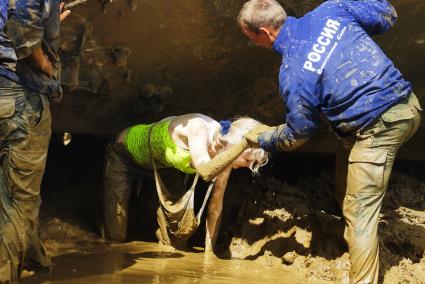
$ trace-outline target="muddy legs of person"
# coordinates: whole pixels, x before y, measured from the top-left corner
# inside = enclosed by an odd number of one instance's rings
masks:
[[[230,166],[220,174],[216,179],[209,201],[207,213],[206,224],[205,250],[205,255],[210,256],[215,255],[214,252],[215,245],[219,231],[221,221],[224,195],[227,185],[230,174],[232,168]]]
[[[416,131],[420,122],[420,107],[416,97],[412,94],[409,98],[391,108],[382,115],[375,124],[358,133],[352,147],[340,145],[340,152],[341,156],[337,157],[337,187],[336,196],[342,207],[346,225],[344,236],[349,248],[351,265],[350,274],[350,283],[378,283],[379,263],[378,225],[381,206],[397,151],[401,145],[409,139]],[[346,166],[342,165],[345,154]],[[341,177],[346,177],[346,185]]]
[[[130,194],[137,181],[137,177],[131,169],[131,160],[123,142],[124,132],[117,136],[115,141],[107,145],[105,157],[104,190],[104,233],[106,239],[116,241],[124,241],[127,236],[128,209]]]
[[[11,82],[8,86],[1,84],[0,91],[0,159],[1,163],[0,174],[0,282],[10,282],[14,283],[18,281],[24,265],[28,262],[38,266],[47,267],[51,265],[50,259],[46,255],[40,239],[38,230],[39,224],[40,188],[42,177],[44,172],[51,132],[51,119],[49,101],[45,96],[31,92]]]

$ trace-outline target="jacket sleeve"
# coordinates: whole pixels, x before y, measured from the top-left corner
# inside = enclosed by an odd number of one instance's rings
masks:
[[[286,123],[278,126],[276,130],[264,133],[258,137],[259,146],[269,152],[282,151],[291,151],[297,148],[306,142],[320,127],[320,117],[318,108],[305,97],[300,94],[302,91],[298,86],[293,94],[288,95]]]
[[[397,14],[394,8],[388,1],[384,0],[351,0],[347,1],[341,1],[344,7],[355,19],[363,28],[371,36],[375,35],[382,34],[389,30],[395,23],[397,19]]]
[[[44,0],[16,0],[14,9],[10,11],[9,19],[6,25],[6,29],[7,35],[14,45],[18,59],[24,58],[28,56],[38,47],[42,45],[44,31],[42,15],[43,7],[41,6],[46,4]]]

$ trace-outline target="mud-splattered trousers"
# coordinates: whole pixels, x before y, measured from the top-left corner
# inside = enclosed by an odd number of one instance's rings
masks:
[[[421,108],[415,95],[411,96],[383,113],[374,124],[357,133],[352,139],[345,139],[340,141],[337,154],[336,173],[336,197],[343,211],[345,222],[345,230],[344,237],[348,245],[351,263],[350,276],[350,283],[378,283],[379,261],[378,226],[380,209],[395,158],[400,146],[411,138],[419,126]]]
[[[39,227],[40,187],[44,171],[51,133],[51,116],[49,102],[46,96],[31,91],[17,84],[0,77],[0,160],[1,164],[0,171],[0,282],[18,282],[23,266],[29,262],[46,267],[51,265],[50,258],[46,256],[43,246],[39,237]]]
[[[143,175],[143,169],[134,162],[124,143],[124,138],[127,132],[124,130],[110,143],[106,146],[105,157],[104,184],[104,226],[105,238],[109,240],[120,241],[125,241],[127,234],[128,211],[129,201],[132,189],[136,187],[137,182],[140,176]]]

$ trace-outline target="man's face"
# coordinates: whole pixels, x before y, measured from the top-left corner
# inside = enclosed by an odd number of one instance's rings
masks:
[[[255,45],[263,47],[271,50],[274,42],[274,39],[266,28],[261,28],[258,33],[253,32],[246,28],[246,27],[242,25],[241,28],[242,31]]]

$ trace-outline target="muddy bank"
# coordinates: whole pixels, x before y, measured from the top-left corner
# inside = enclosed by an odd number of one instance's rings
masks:
[[[333,197],[334,179],[334,156],[307,156],[282,154],[275,156],[262,171],[262,175],[254,177],[246,170],[237,170],[232,174],[225,197],[223,221],[218,241],[218,249],[222,264],[209,266],[202,277],[214,277],[210,273],[225,273],[227,278],[232,275],[222,270],[228,261],[230,266],[235,264],[228,259],[243,259],[247,261],[240,265],[245,269],[270,274],[271,279],[284,279],[282,272],[293,274],[296,279],[308,279],[309,283],[346,283],[349,269],[347,248],[343,240],[343,225],[338,207]],[[59,136],[55,136],[51,148],[46,176],[43,186],[43,201],[41,213],[41,233],[48,251],[63,270],[74,262],[75,255],[88,274],[96,274],[96,270],[90,270],[93,261],[99,263],[99,255],[106,259],[117,253],[127,255],[126,246],[106,242],[100,237],[101,217],[101,185],[103,150],[106,141],[87,137],[75,137],[68,147],[60,146]],[[383,205],[379,230],[381,257],[381,277],[385,283],[425,283],[425,177],[422,163],[397,161]],[[154,233],[157,227],[155,213],[157,205],[152,180],[146,177],[141,185],[140,194],[132,197],[130,215],[129,241],[148,241],[137,247],[139,253],[153,250],[164,250],[157,247]],[[189,252],[176,252],[186,254],[188,264],[203,259],[202,248],[192,249],[203,245],[204,232],[201,228],[191,239],[191,248]],[[125,272],[126,268],[139,270],[136,260],[123,267],[117,268],[116,273]],[[186,275],[192,275],[188,266],[175,269]],[[171,180],[177,183],[179,176],[173,175]],[[193,276],[196,281],[203,278]],[[160,279],[167,279],[162,273]]]
[[[238,211],[236,224],[227,232],[229,236],[229,255],[233,257],[249,259],[303,272],[306,279],[311,279],[344,282],[347,278],[350,265],[346,246],[343,239],[343,222],[337,205],[333,198],[334,178],[333,170],[321,170],[313,177],[307,177],[292,184],[279,180],[275,177],[269,177],[260,180],[249,189],[250,194],[242,203]],[[379,227],[381,261],[380,276],[384,283],[425,283],[425,183],[404,173],[397,171],[393,173],[383,205]]]

